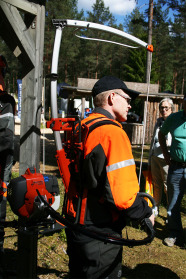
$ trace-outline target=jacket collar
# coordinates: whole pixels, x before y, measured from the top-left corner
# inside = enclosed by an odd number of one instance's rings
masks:
[[[93,111],[93,113],[98,113],[103,115],[110,119],[113,119],[114,121],[114,117],[111,115],[111,113],[104,109],[100,107],[96,107]]]

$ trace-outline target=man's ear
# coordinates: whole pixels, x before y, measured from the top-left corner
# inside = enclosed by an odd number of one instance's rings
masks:
[[[113,104],[115,93],[114,92],[110,94],[108,98],[108,103],[111,107]]]

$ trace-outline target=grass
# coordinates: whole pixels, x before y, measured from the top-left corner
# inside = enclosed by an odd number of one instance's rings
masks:
[[[156,220],[155,228],[156,232],[155,238],[151,244],[132,248],[124,247],[123,252],[123,275],[122,279],[136,279],[140,278],[149,279],[164,279],[176,279],[178,278],[185,279],[186,270],[185,269],[186,255],[184,247],[175,246],[171,248],[163,245],[162,242],[167,233],[165,224],[166,216],[166,209],[163,203],[160,209],[160,215]],[[60,231],[50,235],[46,235],[38,234],[37,261],[37,278],[46,279],[68,278],[68,257],[66,253],[66,239],[64,230]],[[12,279],[16,278],[15,272],[18,265],[22,266],[25,264],[18,261],[18,254],[17,250],[18,246],[17,229],[10,227],[6,228],[5,241],[5,259],[6,267],[10,272],[12,274],[3,278]],[[139,228],[128,226],[127,229],[127,233],[130,239],[139,239],[144,235]],[[186,227],[186,222],[185,207],[186,199],[184,196],[181,209],[182,221],[185,229]],[[17,220],[17,216],[13,213],[8,203],[7,210],[7,221]],[[140,161],[141,152],[141,148],[136,146],[133,149],[134,157],[136,161]],[[148,158],[148,153],[149,147],[147,146],[144,150],[144,157],[143,162],[147,162]],[[62,197],[64,190],[60,177],[58,180],[61,193]],[[13,173],[13,177],[18,177],[18,172]],[[126,239],[126,228],[123,231],[123,235]],[[59,211],[61,211],[62,203],[62,198]],[[49,165],[49,170],[52,168]]]
[[[142,148],[143,147],[139,146],[135,145],[136,146],[132,146],[132,149],[133,155],[136,161],[140,161],[141,160]],[[146,163],[148,162],[149,150],[150,146],[148,145],[144,145],[143,150],[143,162]]]

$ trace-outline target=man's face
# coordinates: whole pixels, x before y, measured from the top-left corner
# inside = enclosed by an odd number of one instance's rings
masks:
[[[114,105],[113,110],[117,121],[122,122],[123,122],[127,121],[127,117],[129,109],[131,109],[131,107],[130,103],[131,99],[128,94],[126,94],[123,90],[119,89],[115,89],[117,90],[114,90],[115,95],[114,96]]]

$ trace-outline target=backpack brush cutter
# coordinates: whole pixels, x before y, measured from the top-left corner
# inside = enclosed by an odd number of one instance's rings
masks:
[[[144,245],[151,242],[154,237],[154,232],[152,224],[148,218],[144,219],[141,223],[148,236],[141,240],[119,238],[108,234],[107,233],[101,234],[95,231],[89,229],[84,225],[79,224],[78,219],[79,216],[78,209],[81,204],[81,197],[79,194],[77,205],[78,203],[76,214],[74,221],[70,221],[64,217],[64,213],[60,214],[56,211],[59,207],[60,203],[59,189],[56,177],[37,173],[34,168],[29,168],[24,175],[14,179],[12,179],[8,187],[8,200],[13,212],[18,215],[22,225],[27,227],[38,226],[42,224],[50,223],[51,217],[62,225],[61,229],[65,227],[78,231],[88,236],[102,241],[106,243],[109,242],[118,245],[123,245],[131,247],[134,246]],[[54,120],[48,121],[48,125],[52,125],[53,129],[57,129],[71,132],[70,137],[70,141],[68,138],[64,144],[63,142],[64,150],[63,159],[62,161],[59,154],[56,155],[63,180],[65,188],[65,196],[68,196],[68,192],[72,185],[77,184],[81,185],[80,178],[77,177],[78,173],[78,158],[83,149],[83,142],[81,142],[81,136],[84,140],[87,136],[88,132],[86,127],[84,127],[84,132],[76,133],[74,128],[79,121],[77,123],[77,117]],[[140,192],[138,195],[149,198],[154,207],[154,199],[148,194]],[[70,179],[71,173],[71,169],[76,170],[75,177]],[[60,165],[61,161],[64,166]]]

